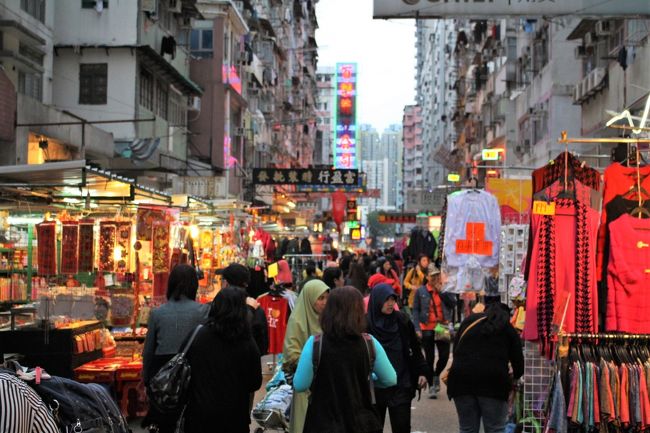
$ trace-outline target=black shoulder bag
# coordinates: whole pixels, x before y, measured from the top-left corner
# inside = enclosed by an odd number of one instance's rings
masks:
[[[149,388],[149,397],[151,402],[156,408],[162,412],[169,411],[179,411],[186,402],[189,385],[191,377],[191,368],[186,358],[186,353],[190,348],[196,336],[202,325],[198,325],[194,330],[190,338],[180,352],[176,355],[161,368],[150,381]]]

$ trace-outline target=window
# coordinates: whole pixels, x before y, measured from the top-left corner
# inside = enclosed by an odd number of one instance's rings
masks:
[[[156,114],[164,119],[168,119],[168,86],[162,82],[158,81],[156,84]]]
[[[153,112],[153,78],[151,74],[145,69],[141,69],[140,74],[139,84],[140,88],[140,105]]]
[[[19,70],[18,79],[18,92],[22,94],[33,98],[40,101],[42,100],[42,74],[36,74],[26,73]]]
[[[44,22],[45,18],[45,0],[21,0],[21,9],[41,22]]]
[[[28,46],[21,43],[19,46],[19,54],[38,65],[43,67],[44,54],[40,51]]]
[[[169,94],[169,120],[170,126],[186,126],[186,110],[187,102],[185,97],[172,89]]]
[[[82,8],[85,9],[93,9],[95,8],[98,1],[96,0],[82,0]],[[103,8],[108,8],[109,4],[109,0],[104,0],[102,1],[103,5]]]
[[[199,59],[213,58],[213,29],[195,29],[191,31],[190,42],[190,47],[192,56]]]
[[[96,64],[80,64],[80,80],[79,103],[81,104],[98,105],[107,104],[107,63],[100,63]]]

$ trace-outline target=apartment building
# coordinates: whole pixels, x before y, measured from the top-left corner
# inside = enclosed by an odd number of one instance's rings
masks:
[[[317,83],[318,93],[316,109],[317,123],[317,128],[314,149],[313,161],[315,165],[326,165],[331,166],[333,162],[334,119],[335,115],[335,87],[336,73],[334,67],[319,67],[317,71]]]
[[[54,70],[55,54],[55,27],[56,16],[53,3],[42,0],[1,0],[0,5],[0,144],[3,150],[0,154],[0,165],[40,164],[47,162],[82,159],[104,164],[113,156],[114,143],[112,134],[89,124],[85,125],[64,106],[59,109],[53,107],[56,97],[57,83],[61,73]],[[78,79],[78,72],[71,79]]]

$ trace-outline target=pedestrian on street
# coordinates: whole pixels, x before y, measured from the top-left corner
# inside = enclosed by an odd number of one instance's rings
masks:
[[[367,294],[368,288],[368,276],[365,270],[365,267],[363,263],[363,259],[359,258],[352,263],[350,267],[350,272],[348,276],[350,283],[349,285],[356,288],[363,295]]]
[[[462,323],[455,341],[453,361],[449,373],[447,388],[449,398],[453,400],[456,407],[461,433],[478,433],[482,420],[485,433],[504,433],[508,409],[508,398],[514,382],[524,374],[524,361],[520,337],[509,321],[509,308],[504,304],[497,302],[488,305],[484,313],[470,315]],[[509,374],[509,364],[513,372]]]
[[[385,276],[389,279],[393,280],[393,288],[400,298],[402,294],[402,287],[400,283],[400,278],[398,273],[390,259],[386,257],[378,258],[379,272],[380,273]]]
[[[147,387],[151,379],[180,349],[183,342],[196,327],[207,319],[210,305],[198,304],[195,300],[198,288],[198,279],[196,271],[193,267],[186,264],[178,264],[172,270],[168,279],[167,302],[151,312],[148,323],[148,329],[143,350],[143,381]],[[156,425],[160,433],[174,432],[175,424],[179,414],[170,412],[164,413],[158,411],[151,404],[148,412],[142,423],[143,428],[151,428]]]
[[[435,399],[440,389],[440,375],[445,369],[449,359],[450,345],[450,333],[448,326],[451,313],[446,307],[440,295],[441,285],[440,271],[435,265],[430,264],[427,269],[427,283],[418,288],[414,297],[412,317],[416,332],[421,339],[428,367],[430,372],[428,376],[429,390],[429,398]],[[436,348],[438,353],[438,360],[434,367]]]
[[[185,431],[195,433],[211,433],[217,431],[233,433],[248,433],[250,429],[250,395],[260,388],[262,383],[262,375],[259,351],[251,333],[245,292],[239,288],[229,287],[218,292],[212,303],[207,324],[200,329],[187,353],[187,358],[191,367],[191,378],[188,391],[188,401],[185,413]]]
[[[320,271],[317,266],[316,262],[312,260],[308,260],[305,265],[304,269],[303,274],[304,279],[299,283],[298,288],[298,292],[302,291],[305,284],[310,281],[316,279],[320,279],[319,275]]]
[[[319,337],[319,345],[314,353],[314,336],[308,339],[301,355],[294,382],[295,389],[299,392],[311,389],[312,394],[305,420],[303,433],[370,433],[382,429],[371,398],[372,373],[376,374],[375,386],[385,388],[395,386],[397,382],[396,374],[381,344],[374,338],[368,335],[362,335],[366,322],[361,294],[355,287],[346,286],[332,292],[320,318],[323,333]]]
[[[250,324],[253,337],[256,343],[261,356],[265,355],[268,350],[268,325],[265,312],[254,298],[249,296],[248,289],[251,279],[251,275],[250,271],[246,266],[236,263],[232,263],[225,268],[217,270],[216,274],[222,276],[222,289],[228,287],[234,287],[242,290],[247,294],[246,301],[248,309],[248,319]]]
[[[283,354],[283,362],[282,369],[290,380],[294,375],[304,346],[309,337],[322,332],[318,316],[323,312],[328,299],[329,288],[322,280],[312,280],[305,285],[296,302],[295,307],[290,315],[285,336]],[[289,429],[290,433],[302,433],[309,400],[309,392],[295,392],[293,396]]]
[[[413,309],[414,296],[417,289],[426,283],[427,275],[427,270],[430,263],[429,258],[423,254],[418,255],[418,261],[417,265],[408,271],[404,279],[403,286],[403,296],[407,297],[408,307]]]
[[[402,312],[396,310],[398,297],[391,285],[383,283],[372,288],[367,316],[368,332],[380,342],[397,374],[397,382],[396,386],[384,389],[376,389],[376,407],[383,430],[386,412],[388,410],[393,433],[411,433],[411,402],[418,389],[426,388],[428,367],[423,356],[419,340],[415,332],[414,326],[407,315]]]
[[[327,285],[331,289],[343,287],[345,284],[345,277],[340,267],[336,266],[331,266],[333,267],[328,267],[324,270],[322,279]]]

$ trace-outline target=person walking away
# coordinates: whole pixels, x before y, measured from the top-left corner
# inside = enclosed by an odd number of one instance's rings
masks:
[[[303,433],[367,433],[379,431],[381,426],[372,402],[371,391],[371,373],[376,374],[375,386],[384,388],[395,386],[397,382],[396,374],[383,348],[375,338],[362,335],[366,322],[361,294],[355,287],[348,286],[332,291],[320,319],[323,332],[319,337],[319,350],[314,354],[314,335],[308,339],[301,354],[294,382],[295,389],[299,392],[311,389],[311,397],[306,417]],[[314,372],[314,363],[317,358],[317,370]],[[370,362],[374,351],[374,365]]]
[[[207,324],[199,330],[193,343],[187,353],[187,358],[191,367],[191,378],[188,391],[188,400],[185,412],[185,431],[195,433],[211,433],[217,431],[232,433],[248,433],[250,429],[250,395],[260,388],[262,383],[262,374],[259,351],[251,333],[245,292],[235,287],[227,287],[219,292],[213,300]]]
[[[427,270],[430,263],[428,257],[421,253],[418,257],[418,261],[417,265],[408,271],[404,279],[403,290],[403,294],[407,299],[408,307],[412,309],[414,300],[415,293],[417,289],[426,283],[427,274]]]
[[[198,288],[198,280],[196,271],[193,267],[186,264],[178,264],[172,270],[168,279],[167,302],[151,312],[148,323],[148,330],[145,340],[143,351],[143,381],[147,388],[151,378],[180,350],[182,342],[198,325],[206,321],[210,306],[201,304],[195,301]],[[157,427],[160,433],[174,432],[178,413],[161,413],[150,405],[149,411],[142,423],[142,427],[152,429]]]
[[[265,355],[268,350],[269,341],[268,332],[268,324],[265,312],[258,302],[248,293],[248,289],[251,279],[251,274],[249,269],[245,266],[236,263],[232,263],[225,268],[217,270],[216,274],[222,276],[222,289],[228,287],[235,287],[241,289],[247,294],[246,301],[249,313],[248,318],[251,328],[253,338],[256,343],[261,356]]]
[[[447,389],[449,398],[453,399],[457,412],[461,433],[478,433],[482,420],[485,433],[504,433],[508,410],[508,398],[514,381],[518,380],[524,373],[524,361],[520,337],[509,321],[509,308],[504,304],[496,302],[488,305],[484,313],[470,315],[462,322],[454,344],[454,355],[448,378]],[[513,373],[509,374],[509,365]]]
[[[429,387],[429,398],[435,399],[440,389],[440,375],[445,369],[449,359],[450,343],[450,333],[448,329],[449,312],[447,311],[440,295],[441,283],[440,270],[432,264],[427,269],[427,283],[418,288],[414,297],[412,318],[417,334],[421,339],[427,363],[431,372],[428,376]],[[434,367],[436,348],[438,352],[438,360]]]
[[[407,315],[394,309],[397,305],[398,296],[390,284],[380,284],[372,289],[367,316],[368,332],[381,344],[397,374],[397,384],[393,387],[382,389],[376,389],[376,406],[381,424],[382,432],[387,409],[389,411],[392,433],[411,433],[411,401],[415,396],[416,390],[426,388],[428,367],[422,353],[421,347],[414,326]]]
[[[350,286],[357,288],[363,296],[366,294],[368,289],[368,276],[365,270],[365,267],[363,263],[363,259],[359,258],[351,264],[350,268],[350,272],[348,277],[350,282]]]
[[[288,322],[285,336],[283,352],[283,363],[282,368],[286,375],[290,378],[294,375],[305,343],[310,336],[322,333],[319,321],[319,316],[324,309],[328,298],[329,288],[322,280],[312,280],[305,285],[297,300]],[[302,433],[308,405],[309,394],[306,389],[305,392],[295,392],[293,396],[289,429],[290,433]]]

